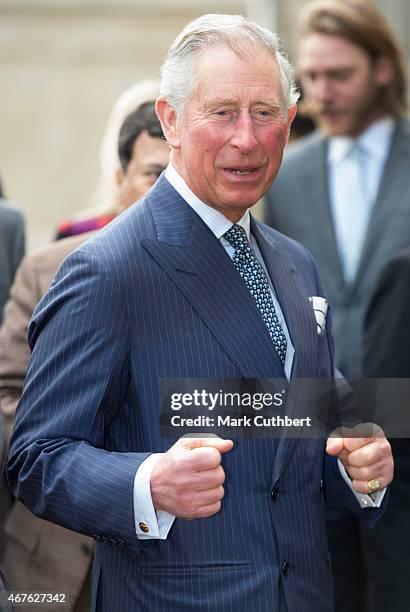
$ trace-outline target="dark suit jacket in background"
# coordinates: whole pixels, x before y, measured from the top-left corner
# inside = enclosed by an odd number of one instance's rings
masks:
[[[410,247],[400,250],[385,267],[381,274],[366,314],[364,332],[363,367],[365,377],[373,378],[410,378]],[[409,598],[410,554],[410,531],[408,524],[410,513],[410,439],[395,438],[390,440],[395,464],[395,476],[391,486],[387,513],[383,516],[375,531],[365,535],[365,546],[370,539],[372,549],[379,548],[374,554],[388,559],[383,572],[377,572],[378,580],[374,604],[375,610],[405,610],[408,606]],[[370,560],[370,571],[374,572],[374,560]],[[404,417],[407,423],[410,418],[408,412]]]
[[[152,451],[165,451],[173,442],[162,438],[159,429],[159,379],[164,378],[282,378],[283,369],[255,303],[222,245],[198,216],[162,176],[147,196],[71,255],[62,266],[50,290],[36,310],[29,332],[33,352],[11,443],[8,477],[15,494],[38,515],[97,538],[93,571],[93,609],[109,612],[139,610],[158,612],[204,610],[280,612],[284,609],[301,612],[330,612],[332,608],[331,576],[323,515],[323,493],[335,504],[347,507],[373,524],[381,511],[362,510],[340,474],[335,459],[324,455],[325,440],[236,439],[234,450],[222,458],[227,477],[222,510],[213,517],[191,521],[176,519],[166,541],[136,539],[133,491],[136,470]],[[279,299],[296,350],[292,375],[303,378],[332,376],[334,363],[329,326],[319,336],[309,296],[323,294],[310,256],[303,247],[253,220],[251,230],[257,241]]]
[[[8,298],[9,290],[18,266],[24,254],[25,245],[24,230],[24,222],[22,214],[18,209],[14,208],[4,200],[0,200],[0,325],[2,320],[3,308]]]
[[[351,285],[345,283],[337,247],[330,206],[327,173],[327,140],[317,133],[304,139],[289,150],[278,176],[267,196],[266,219],[271,226],[300,241],[310,249],[316,261],[329,301],[333,319],[336,351],[336,364],[345,377],[360,377],[363,373],[362,362],[367,373],[377,357],[386,349],[386,342],[390,333],[386,326],[379,340],[377,354],[372,356],[368,350],[363,362],[363,332],[365,313],[377,284],[382,269],[398,249],[410,245],[410,122],[402,118],[397,124],[375,204],[371,216],[356,279]],[[402,612],[407,609],[410,596],[408,574],[409,556],[407,543],[404,547],[400,541],[403,530],[408,530],[408,494],[404,493],[399,503],[401,489],[396,485],[382,521],[371,531],[346,513],[328,511],[328,529],[336,586],[336,612]],[[399,462],[395,478],[408,479],[408,469]],[[351,585],[348,593],[345,585]]]
[[[410,122],[401,118],[395,131],[390,154],[386,163],[377,199],[371,215],[367,234],[355,282],[348,284],[344,281],[341,262],[339,257],[331,213],[327,175],[327,140],[317,133],[304,139],[290,149],[283,163],[278,176],[266,197],[266,223],[305,245],[311,252],[318,266],[319,272],[332,309],[336,352],[336,365],[345,377],[352,378],[361,376],[363,328],[364,315],[382,269],[396,251],[410,244]]]
[[[5,516],[4,529],[6,538],[3,564],[10,590],[25,592],[46,592],[59,591],[67,594],[69,602],[64,611],[86,612],[90,607],[90,570],[94,543],[92,539],[36,517],[19,501],[15,501]],[[0,408],[7,419],[8,439],[12,428],[16,407],[22,391],[30,354],[27,338],[28,325],[36,305],[46,292],[63,259],[88,238],[90,233],[51,244],[45,248],[24,258],[18,270],[10,292],[10,298],[4,310],[4,320],[0,330]],[[20,612],[32,612],[33,604],[19,605]],[[55,604],[42,605],[42,610],[55,609]]]
[[[370,377],[393,378],[410,378],[410,247],[400,250],[383,269],[366,313],[363,358],[363,367],[365,376]]]

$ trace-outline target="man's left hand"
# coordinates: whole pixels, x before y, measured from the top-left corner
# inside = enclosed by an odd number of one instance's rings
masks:
[[[353,488],[359,493],[368,494],[384,488],[389,485],[393,478],[394,465],[390,443],[386,438],[382,429],[377,426],[373,426],[374,432],[370,437],[358,437],[361,425],[350,430],[357,437],[336,437],[330,436],[327,441],[326,451],[329,455],[336,456],[340,459],[352,481]]]

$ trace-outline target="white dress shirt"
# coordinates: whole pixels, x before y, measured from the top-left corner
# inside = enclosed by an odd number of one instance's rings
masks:
[[[137,471],[134,482],[134,514],[137,537],[141,539],[166,539],[175,517],[167,512],[160,510],[156,511],[153,505],[150,489],[150,479],[153,467],[163,453],[153,453],[142,463]],[[165,177],[174,188],[181,196],[195,211],[219,240],[224,247],[231,259],[233,259],[235,249],[223,236],[234,224],[220,212],[201,201],[190,189],[184,180],[170,163],[165,171]],[[237,222],[245,231],[249,242],[265,272],[270,286],[272,298],[277,316],[287,341],[287,347],[284,367],[285,375],[289,381],[291,372],[295,350],[292,344],[286,322],[260,251],[256,241],[250,233],[250,214],[247,210],[242,218]],[[385,491],[381,492],[381,499],[376,503],[367,495],[360,495],[352,489],[351,482],[340,460],[339,467],[342,475],[360,503],[361,507],[379,507]],[[143,524],[145,532],[141,530],[140,524]]]
[[[355,139],[343,136],[331,137],[329,141],[327,161],[330,204],[336,239],[346,281],[351,283],[355,277],[367,231],[369,221],[378,192],[385,163],[389,154],[395,124],[392,118],[387,117],[376,121]]]

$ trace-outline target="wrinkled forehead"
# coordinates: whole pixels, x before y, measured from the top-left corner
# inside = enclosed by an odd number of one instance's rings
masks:
[[[260,99],[278,105],[284,105],[284,90],[279,67],[275,56],[266,49],[248,45],[246,52],[238,53],[225,45],[220,45],[198,53],[195,63],[195,86],[191,95],[202,102],[216,98],[220,99],[247,98],[254,100]]]

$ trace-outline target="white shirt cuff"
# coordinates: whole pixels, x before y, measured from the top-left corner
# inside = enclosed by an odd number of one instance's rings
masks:
[[[353,493],[357,500],[361,508],[379,508],[381,505],[386,492],[386,488],[381,489],[381,490],[371,494],[364,494],[360,493],[353,489],[352,482],[343,464],[338,457],[338,464],[341,475]]]
[[[155,510],[152,500],[150,486],[150,481],[152,470],[155,464],[161,457],[163,453],[155,453],[150,455],[147,459],[143,461],[136,473],[134,481],[133,499],[134,503],[134,515],[137,538],[142,540],[149,539],[160,539],[165,540],[176,517],[163,510]]]

